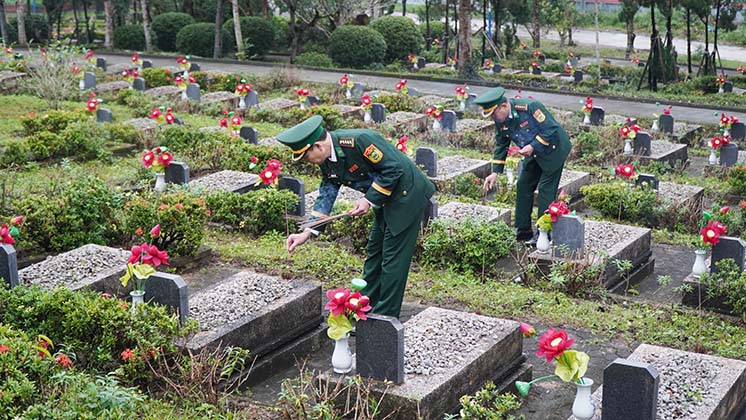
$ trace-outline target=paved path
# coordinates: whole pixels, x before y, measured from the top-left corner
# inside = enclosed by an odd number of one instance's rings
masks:
[[[635,117],[652,117],[652,113],[660,113],[663,108],[650,104],[632,101],[608,100],[596,99],[595,105],[603,107],[607,113]],[[578,103],[582,98],[578,96],[561,93],[555,93],[533,92],[529,90],[525,90],[520,94],[525,97],[530,96],[542,102],[547,106],[571,110],[578,110],[582,106]],[[214,62],[201,62],[202,70],[218,70],[241,73],[268,74],[278,71],[276,67],[246,64],[218,63]],[[675,116],[679,120],[694,123],[716,123],[717,119],[713,115],[714,111],[710,109],[701,109],[694,107],[675,106]],[[408,85],[425,94],[435,94],[447,96],[453,95],[456,84],[432,81],[410,80]],[[364,84],[371,89],[386,89],[391,90],[399,79],[391,77],[356,75],[355,80]],[[332,71],[302,70],[297,70],[301,79],[316,82],[337,83],[341,73]],[[110,63],[129,63],[129,57],[125,56],[98,54]],[[154,66],[174,66],[176,61],[172,58],[150,58]],[[479,94],[489,89],[489,87],[471,86],[471,92]],[[737,114],[740,120],[746,120],[746,114]],[[511,97],[518,93],[513,90],[507,90]]]

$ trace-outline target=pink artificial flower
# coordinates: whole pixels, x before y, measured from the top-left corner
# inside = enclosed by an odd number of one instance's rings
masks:
[[[15,240],[10,233],[10,230],[7,224],[3,224],[0,228],[0,243],[3,243],[11,245],[15,243]]]
[[[337,288],[339,289],[329,290],[326,294],[329,300],[326,305],[324,309],[331,311],[332,315],[338,316],[344,313],[346,306],[348,300],[350,296],[350,290],[343,288]]]
[[[534,327],[526,323],[520,321],[519,326],[522,334],[524,338],[529,338],[535,335],[536,331]]]
[[[151,230],[150,233],[149,233],[152,238],[156,238],[160,236],[161,232],[161,229],[160,224],[156,224]]]
[[[370,301],[368,296],[362,296],[360,292],[354,292],[349,298],[346,303],[345,307],[361,320],[366,320],[367,318],[365,313],[371,310],[372,308],[369,303]]]
[[[143,165],[147,168],[150,168],[154,162],[155,158],[155,155],[153,151],[147,151],[143,153],[142,158]]]

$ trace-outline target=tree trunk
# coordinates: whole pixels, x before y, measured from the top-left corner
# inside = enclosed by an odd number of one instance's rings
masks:
[[[150,30],[150,22],[148,8],[148,0],[140,0],[141,4],[141,9],[143,21],[143,27],[145,38],[146,50],[148,51],[152,50],[152,42]]]
[[[691,12],[690,8],[687,8],[686,11],[687,36],[687,56],[688,72],[690,78],[692,74],[692,67],[691,44]]]
[[[191,0],[183,0],[182,5],[182,11],[185,13],[192,15],[194,14],[193,1]]]
[[[576,45],[573,40],[572,36],[573,32],[573,29],[571,25],[568,29],[568,46],[574,46]]]
[[[262,0],[261,2],[263,14],[265,19],[270,20],[271,16],[270,15],[270,8],[268,0]]]
[[[3,43],[6,45],[10,44],[6,17],[5,13],[5,9],[4,0],[0,0],[0,32],[2,36]]]
[[[75,24],[74,35],[76,40],[76,44],[80,44],[79,22],[78,13],[78,3],[76,0],[72,0],[72,4],[74,19]]]
[[[442,40],[443,52],[443,64],[447,63],[449,51],[449,40],[450,38],[449,34],[450,30],[449,27],[449,0],[446,0],[445,11],[445,26],[444,39]]]
[[[104,0],[105,26],[105,31],[104,48],[109,50],[113,48],[114,19],[114,11],[113,0]]]
[[[402,16],[406,16],[406,12],[407,0],[402,0]]]
[[[216,5],[216,17],[215,21],[214,42],[214,49],[213,58],[218,59],[222,54],[222,36],[223,14],[223,0],[217,0]]]
[[[533,10],[532,27],[533,48],[540,48],[541,25],[540,18],[540,0],[533,0]]]
[[[238,0],[231,0],[234,28],[235,37],[237,50],[237,55],[239,59],[245,59],[245,51],[240,22],[240,17]]]
[[[28,46],[28,42],[25,25],[26,5],[25,1],[17,1],[16,11],[18,22],[18,41],[19,45],[24,47]]]
[[[471,79],[475,74],[471,58],[471,17],[472,13],[471,4],[471,0],[459,0],[459,9],[458,14],[459,18],[458,47],[458,69],[461,76],[467,79]]]
[[[492,37],[495,45],[498,49],[502,46],[500,17],[501,1],[499,0],[493,0],[493,8],[494,32]]]
[[[625,59],[629,60],[631,55],[634,50],[634,41],[636,37],[634,30],[634,16],[630,17],[628,15],[626,22],[627,41],[627,45],[625,53]]]
[[[425,17],[426,31],[425,40],[426,44],[425,47],[427,51],[431,51],[432,42],[431,29],[430,27],[429,0],[425,0]]]
[[[93,42],[94,37],[91,29],[90,20],[88,14],[88,4],[87,0],[82,0],[83,9],[86,31],[86,39],[87,43],[89,43]]]

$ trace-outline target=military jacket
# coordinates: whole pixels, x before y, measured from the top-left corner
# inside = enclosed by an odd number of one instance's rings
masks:
[[[415,219],[419,219],[428,200],[435,191],[435,186],[415,164],[414,162],[388,142],[377,132],[367,129],[350,129],[330,132],[337,161],[333,162],[328,159],[321,164],[322,180],[319,190],[319,195],[315,203],[312,215],[318,217],[330,214],[340,188],[343,184],[365,193],[365,197],[373,206],[382,208],[385,221],[394,236],[407,228]]]
[[[496,125],[496,146],[493,153],[492,172],[502,173],[507,155],[508,148],[513,141],[520,149],[529,144],[533,146],[534,155],[524,159],[535,159],[543,171],[552,172],[562,166],[571,150],[572,145],[566,132],[540,102],[532,99],[510,99],[511,109],[511,115],[504,123]]]

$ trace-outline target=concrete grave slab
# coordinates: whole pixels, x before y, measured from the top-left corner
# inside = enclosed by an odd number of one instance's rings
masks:
[[[178,87],[173,85],[166,86],[156,87],[145,91],[146,95],[156,98],[164,98],[174,100],[180,98],[182,90]]]
[[[442,183],[467,173],[472,173],[480,178],[484,178],[491,173],[491,165],[489,161],[468,158],[456,155],[442,158],[438,160],[437,173],[437,177],[430,177],[431,180],[438,183]]]
[[[202,95],[200,103],[203,105],[207,105],[219,103],[223,104],[230,109],[237,109],[240,99],[238,95],[235,95],[233,92],[222,91],[218,92],[212,92]]]
[[[294,101],[284,98],[276,98],[267,101],[263,101],[259,103],[258,107],[262,109],[275,110],[282,110],[296,107],[300,107],[300,103],[298,101]]]
[[[116,81],[99,84],[98,85],[95,91],[99,94],[109,92],[117,92],[121,90],[130,89],[131,85],[129,82],[122,80]]]
[[[581,197],[580,190],[582,186],[591,184],[591,174],[587,172],[568,170],[570,169],[563,169],[558,189],[558,193],[563,191],[571,197],[572,201],[570,204],[571,206],[580,201]],[[538,190],[534,194],[534,199],[535,203],[538,203]],[[518,171],[515,176],[518,177]]]
[[[189,182],[189,188],[195,191],[201,191],[209,193],[220,191],[225,191],[239,193],[245,193],[257,188],[257,182],[261,178],[257,175],[239,171],[225,170],[198,178]]]
[[[342,104],[335,104],[331,106],[340,112],[343,118],[358,118],[363,119],[363,112],[359,106],[354,106]]]
[[[635,155],[635,158],[639,159],[643,165],[652,162],[667,163],[674,168],[677,164],[681,165],[688,160],[688,148],[686,144],[671,143],[671,142],[660,140],[651,141],[651,152],[650,156]]]
[[[701,208],[704,195],[704,188],[696,186],[663,181],[660,181],[658,192],[660,198],[675,206],[684,207],[692,206],[696,208]]]
[[[393,125],[393,133],[408,132],[421,132],[426,130],[428,125],[428,117],[424,114],[420,114],[412,112],[400,111],[386,115],[386,123],[392,125]]]
[[[154,121],[148,118],[136,118],[124,121],[124,124],[131,125],[137,130],[141,132],[144,136],[149,137],[155,136],[156,133],[159,128],[158,124]]]
[[[507,209],[502,209],[490,206],[457,202],[450,202],[442,206],[438,207],[438,218],[453,220],[458,222],[468,218],[472,218],[487,222],[492,222],[501,220],[508,224],[510,223],[511,214],[511,210]]]
[[[359,191],[353,189],[346,186],[341,186],[336,199],[337,202],[342,201],[347,201],[353,203],[359,199],[364,197],[366,195]],[[305,195],[305,202],[306,214],[310,215],[312,211],[316,201],[318,199],[319,191],[315,190]]]

